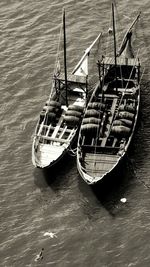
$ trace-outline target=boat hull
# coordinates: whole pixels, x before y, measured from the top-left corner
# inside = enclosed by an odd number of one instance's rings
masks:
[[[77,136],[78,132],[85,108],[87,99],[88,75],[88,59],[90,55],[90,52],[96,43],[100,39],[101,35],[100,33],[89,47],[85,50],[84,54],[81,59],[75,67],[71,73],[67,73],[66,58],[65,15],[65,12],[63,15],[64,53],[64,68],[60,67],[60,60],[58,54],[57,57],[58,61],[53,78],[51,92],[49,97],[40,113],[39,119],[37,123],[33,140],[32,151],[32,161],[34,166],[44,169],[45,168],[49,168],[59,162],[71,148],[74,143]]]
[[[82,178],[87,184],[92,186],[93,185],[99,184],[100,183],[105,179],[113,175],[119,167],[119,166],[125,157],[126,155],[126,153],[123,154],[125,155],[123,155],[119,158],[118,159],[116,163],[111,167],[112,168],[106,171],[103,170],[103,163],[99,163],[99,169],[101,169],[98,174],[98,170],[97,172],[97,177],[96,174],[93,178],[93,175],[90,175],[86,173],[83,170],[82,172],[82,168],[78,160],[77,161],[77,168],[79,173]]]
[[[35,152],[35,140],[33,143],[32,151],[33,149],[32,156],[32,162],[35,167],[43,169],[47,169],[57,165],[57,163],[61,161],[70,150],[70,149],[74,144],[75,143],[77,138],[75,132],[74,136],[71,141],[68,145],[64,144],[64,146],[61,146],[61,147],[55,144],[53,145],[49,145],[41,144],[41,146],[37,149],[39,150]]]
[[[51,100],[43,107],[44,113],[44,117],[42,112],[42,117],[40,117],[35,131],[35,135],[33,139],[32,152],[32,162],[35,167],[44,168],[49,168],[59,162],[64,155],[70,150],[74,143],[76,139],[85,107],[85,94],[84,90],[79,88],[73,87],[74,84],[72,84],[72,91],[69,92],[68,101],[68,105],[64,105],[63,103]],[[57,112],[56,115],[51,111],[54,107]],[[45,112],[48,110],[48,113]]]
[[[124,161],[123,160],[128,150],[134,135],[137,123],[140,106],[140,86],[138,86],[136,93],[136,108],[134,116],[134,122],[133,120],[132,130],[125,143],[125,146],[117,148],[114,147],[110,149],[106,147],[100,146],[85,145],[85,140],[83,145],[82,147],[83,139],[81,129],[80,130],[78,141],[77,154],[77,168],[80,175],[85,182],[90,185],[93,185],[100,182],[114,173],[117,168],[118,170],[120,163]],[[104,144],[104,141],[102,140],[101,144]],[[115,142],[115,137],[114,140]]]
[[[85,112],[81,126],[78,140],[77,155],[77,168],[82,178],[89,184],[95,184],[102,180],[105,177],[111,174],[120,164],[120,163],[128,151],[135,129],[137,123],[140,101],[140,81],[141,77],[140,72],[140,62],[137,54],[135,58],[135,52],[132,47],[132,40],[133,28],[138,21],[140,14],[137,16],[126,33],[123,39],[119,51],[116,46],[115,19],[114,5],[112,2],[113,39],[114,45],[114,57],[104,56],[98,62],[99,81],[90,99]]]

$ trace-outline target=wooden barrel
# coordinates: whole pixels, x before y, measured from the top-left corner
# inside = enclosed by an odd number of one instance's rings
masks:
[[[99,125],[94,124],[90,123],[92,124],[82,124],[81,127],[81,132],[82,134],[87,133],[92,134],[90,133],[95,134],[97,133],[99,129]]]
[[[79,122],[80,118],[75,116],[64,116],[64,122],[68,125],[73,127],[77,125]]]
[[[47,114],[47,118],[52,121],[56,116],[56,113],[52,112],[48,112]]]
[[[124,124],[126,126],[130,128],[131,127],[133,123],[132,120],[124,119],[120,119],[120,122],[121,120]]]
[[[89,109],[85,111],[85,117],[91,117],[100,118],[101,114],[101,113],[94,109]]]
[[[90,117],[88,118],[83,118],[82,124],[95,124],[100,125],[101,121],[102,120],[94,117]]]
[[[132,120],[134,118],[134,114],[130,112],[124,111],[120,111],[117,116],[119,118],[123,119],[127,119]]]
[[[128,136],[130,132],[130,128],[129,128],[125,126],[121,126],[123,125],[119,126],[113,126],[111,130],[111,131],[113,134],[118,136],[118,135],[122,137],[127,137]]]
[[[74,110],[67,110],[65,114],[65,116],[70,116],[81,117],[81,112]]]
[[[114,126],[120,126],[125,124],[120,120],[114,120],[113,125]]]
[[[61,103],[57,101],[52,100],[49,102],[49,106],[53,106],[59,108],[61,107]]]
[[[92,102],[88,103],[88,108],[93,109],[100,110],[104,110],[105,108],[105,104],[104,103],[96,102]]]
[[[69,105],[68,108],[68,110],[73,110],[77,111],[81,113],[84,111],[84,107],[83,106],[73,105]]]
[[[43,111],[50,112],[55,112],[57,108],[53,106],[46,106],[46,105],[43,107]]]
[[[135,113],[135,107],[132,105],[120,105],[119,110],[120,111],[127,111],[133,113]]]

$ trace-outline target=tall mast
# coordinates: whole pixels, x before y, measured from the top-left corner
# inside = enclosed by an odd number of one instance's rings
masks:
[[[116,90],[117,88],[117,60],[116,45],[116,38],[115,23],[114,9],[114,5],[112,2],[112,13],[113,25],[113,29],[114,43],[114,53],[115,67],[115,72],[116,86]]]
[[[63,27],[64,41],[64,66],[65,80],[65,84],[66,98],[66,106],[68,106],[67,90],[67,69],[66,54],[66,33],[65,18],[65,10],[64,8],[63,15]]]

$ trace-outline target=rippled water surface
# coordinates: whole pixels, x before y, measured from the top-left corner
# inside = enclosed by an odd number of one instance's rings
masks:
[[[149,164],[150,160],[150,87],[148,66],[150,55],[149,44],[150,29],[149,22],[150,4],[148,0],[118,1],[117,8],[123,27],[128,25],[140,10],[142,11],[141,27],[139,32],[141,48],[139,54],[142,60],[142,65],[147,69],[143,77],[141,92],[141,108],[137,130],[129,154],[116,177],[96,189],[92,189],[82,181],[77,172],[75,158],[68,157],[56,168],[46,173],[33,167],[31,160],[31,154],[32,138],[38,115],[49,94],[51,86],[51,77],[53,72],[56,55],[61,18],[62,8],[66,7],[66,16],[68,48],[68,67],[72,69],[79,59],[79,57],[101,30],[108,29],[110,20],[110,11],[111,1],[105,0],[82,1],[72,0],[61,1],[55,0],[51,1],[45,0],[0,0],[0,7],[0,107],[1,126],[0,143],[0,204],[0,266],[5,267],[35,266],[74,267],[128,267],[132,266],[141,267],[150,267],[150,168]],[[35,257],[43,249],[43,259],[36,262]],[[47,231],[57,233],[53,238],[44,235]],[[123,197],[127,197],[127,202],[123,204],[119,201]]]

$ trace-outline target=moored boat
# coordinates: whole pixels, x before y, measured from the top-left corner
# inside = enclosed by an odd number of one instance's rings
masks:
[[[126,153],[128,149],[134,133],[139,111],[140,97],[140,63],[138,55],[134,54],[131,42],[133,28],[140,16],[140,13],[133,22],[131,26],[126,33],[119,50],[117,54],[115,28],[115,23],[114,6],[112,3],[113,27],[114,57],[102,56],[102,59],[98,61],[99,81],[92,95],[85,111],[80,130],[78,139],[77,152],[77,168],[82,178],[89,184],[95,184],[100,181],[114,170]]]
[[[57,67],[53,77],[53,80],[51,92],[49,98],[44,105],[39,117],[35,131],[33,139],[32,152],[32,161],[34,166],[41,168],[47,168],[52,166],[58,162],[68,151],[71,147],[74,142],[77,135],[86,103],[86,99],[88,82],[88,62],[89,52],[100,37],[100,34],[97,37],[91,45],[91,46],[87,48],[83,56],[77,65],[74,69],[70,75],[67,71],[66,48],[66,41],[65,18],[65,10],[63,13],[63,28],[64,60],[64,72],[61,71],[59,61],[56,63]]]

